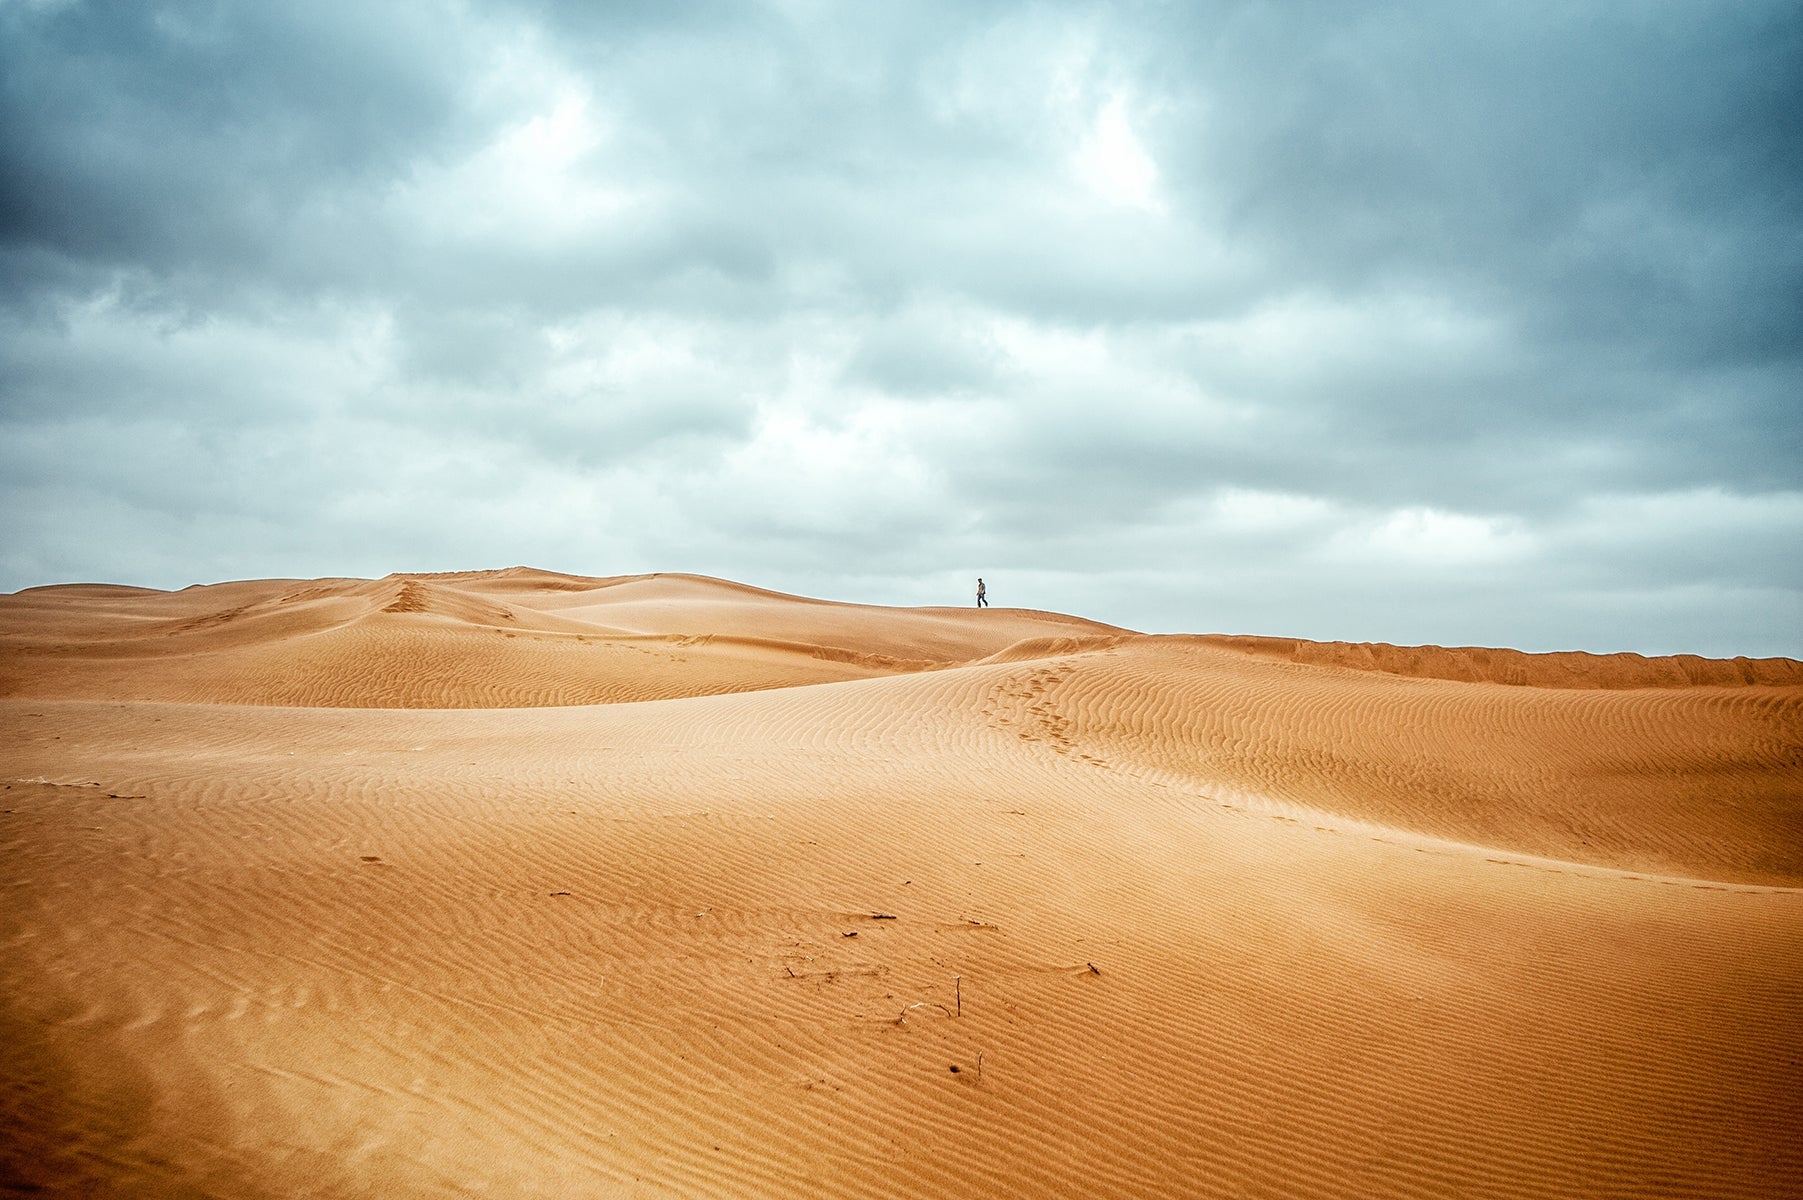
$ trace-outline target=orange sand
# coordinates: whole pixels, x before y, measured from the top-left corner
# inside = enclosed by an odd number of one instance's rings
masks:
[[[1144,636],[1053,613],[833,605],[685,575],[594,580],[514,570],[428,577],[240,583],[170,592],[79,585],[0,596],[0,883],[0,1180],[11,1192],[106,1197],[1798,1196],[1803,1185],[1803,665]]]

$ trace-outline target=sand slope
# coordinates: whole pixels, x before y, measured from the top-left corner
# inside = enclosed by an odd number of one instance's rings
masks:
[[[1803,1185],[1803,693],[1790,664],[1647,666],[1637,687],[1610,671],[1492,657],[1543,685],[1443,678],[1458,652],[1247,647],[1216,638],[1149,638],[1050,614],[834,606],[686,576],[593,581],[517,570],[478,576],[223,585],[171,594],[82,586],[0,597],[3,742],[0,1175],[14,1190],[97,1196],[1787,1196]]]

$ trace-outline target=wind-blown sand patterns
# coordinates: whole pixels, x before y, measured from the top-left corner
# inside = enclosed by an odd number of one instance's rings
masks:
[[[1803,891],[1803,685],[1786,660],[1706,671],[1755,683],[1610,688],[1563,662],[1561,688],[1482,682],[1498,658],[1438,651],[1474,682],[1391,673],[1408,653],[1373,647],[1359,669],[1202,638],[1145,638],[1055,614],[836,606],[683,576],[599,581],[517,571],[443,578],[230,585],[181,593],[51,588],[0,599],[4,796],[5,1177],[12,1187],[91,1195],[1229,1196],[1233,1195],[1778,1196],[1803,1192]],[[577,698],[653,701],[528,708]]]

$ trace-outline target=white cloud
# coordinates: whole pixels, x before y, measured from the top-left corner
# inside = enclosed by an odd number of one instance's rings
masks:
[[[1363,519],[1335,533],[1324,548],[1325,558],[1344,568],[1379,571],[1394,568],[1441,571],[1522,560],[1535,549],[1535,539],[1516,519],[1451,512],[1424,506],[1410,506]]]
[[[1102,106],[1085,136],[1077,153],[1077,164],[1080,175],[1095,193],[1114,204],[1160,214],[1167,210],[1158,193],[1159,174],[1156,163],[1135,132],[1129,115],[1127,101],[1123,96],[1115,95]]]
[[[650,201],[651,193],[643,182],[628,182],[620,165],[607,156],[619,137],[618,122],[601,108],[590,85],[532,37],[518,36],[501,41],[491,58],[491,68],[473,89],[484,119],[492,123],[481,140],[447,160],[421,161],[391,202],[400,220],[423,238],[478,244],[553,246],[589,237]]]
[[[1321,497],[1233,487],[1225,487],[1214,493],[1208,505],[1209,516],[1222,528],[1235,533],[1268,534],[1322,529],[1335,519],[1338,511],[1333,503]]]
[[[1415,371],[1451,363],[1487,370],[1509,344],[1510,331],[1501,318],[1462,307],[1448,297],[1401,288],[1346,296],[1310,289],[1270,296],[1242,310],[1184,326],[1195,350],[1216,372],[1265,384],[1303,382],[1328,389],[1353,374],[1392,370],[1400,363]]]

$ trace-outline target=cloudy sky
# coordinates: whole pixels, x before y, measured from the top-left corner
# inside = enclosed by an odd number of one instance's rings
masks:
[[[0,590],[89,579],[149,585],[531,565],[585,574],[690,570],[833,599],[966,604],[980,573],[998,604],[1060,609],[1151,631],[1247,632],[1335,639],[1803,657],[1803,12],[1793,0],[1044,3],[200,2],[0,0]]]

